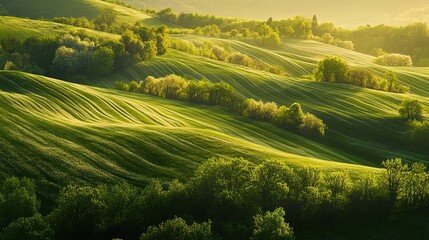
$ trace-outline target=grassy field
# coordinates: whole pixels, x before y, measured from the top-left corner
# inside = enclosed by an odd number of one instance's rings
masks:
[[[386,158],[402,157],[406,161],[428,161],[429,150],[414,146],[408,142],[406,123],[397,117],[397,111],[400,101],[407,96],[418,98],[429,107],[429,68],[392,68],[399,76],[402,83],[411,87],[412,95],[387,93],[348,85],[313,82],[299,77],[311,73],[316,62],[328,55],[339,55],[354,65],[366,66],[382,76],[386,68],[375,65],[372,57],[344,49],[307,40],[285,40],[279,49],[268,49],[249,42],[176,34],[174,38],[196,41],[211,41],[219,45],[228,45],[235,50],[269,63],[282,66],[291,76],[286,77],[171,50],[168,54],[148,61],[138,63],[108,77],[88,80],[82,85],[16,72],[0,72],[0,158],[3,163],[0,167],[0,176],[15,175],[36,178],[43,188],[55,189],[69,182],[106,183],[126,180],[135,184],[145,184],[149,178],[171,179],[175,178],[184,179],[192,173],[200,163],[211,157],[243,157],[255,162],[267,159],[280,159],[292,165],[318,165],[330,170],[347,169],[355,174],[368,171],[375,171]],[[173,73],[192,79],[206,78],[214,82],[225,81],[232,85],[242,96],[285,104],[300,102],[305,110],[321,117],[328,125],[326,137],[316,142],[280,129],[271,124],[251,120],[227,113],[224,109],[111,90],[114,82],[118,80],[126,81],[143,79],[149,75],[160,77]],[[30,36],[56,36],[77,28],[54,23],[9,17],[0,17],[0,23],[3,33],[19,36],[23,38]],[[92,31],[105,37],[117,38],[120,36]]]
[[[88,83],[103,86],[112,86],[113,81],[121,79],[126,81],[142,79],[149,75],[158,77],[173,73],[193,79],[207,78],[214,82],[225,81],[230,84],[244,96],[267,101],[274,101],[280,104],[290,104],[296,101],[300,102],[306,111],[316,114],[326,121],[328,128],[327,135],[321,144],[330,149],[341,152],[347,152],[350,156],[349,161],[372,166],[378,166],[381,161],[388,158],[401,157],[407,161],[423,161],[428,162],[428,150],[414,146],[408,142],[407,127],[405,122],[398,118],[397,110],[402,99],[410,96],[422,100],[426,106],[429,106],[428,92],[429,88],[429,80],[424,68],[392,68],[398,75],[402,83],[411,87],[412,94],[397,94],[366,89],[349,85],[315,82],[301,79],[297,76],[311,73],[315,63],[327,55],[338,55],[346,59],[353,65],[366,66],[382,76],[386,68],[372,64],[373,58],[362,54],[312,41],[292,40],[285,41],[282,48],[274,50],[267,49],[233,40],[210,39],[220,45],[227,44],[233,48],[249,55],[267,62],[283,66],[292,77],[284,77],[184,53],[173,50],[168,54],[150,61],[142,62],[133,66],[109,79]],[[179,36],[179,38],[193,39],[197,41],[210,40],[209,38],[200,38],[193,36]]]
[[[90,19],[96,18],[104,7],[113,7],[118,13],[118,21],[122,23],[133,23],[137,21],[140,21],[149,26],[158,26],[166,23],[143,13],[141,11],[123,6],[110,3],[99,0],[60,0],[62,1],[54,0],[16,0],[12,1],[6,0],[0,0],[0,3],[7,12],[12,16],[25,17],[36,19],[45,18],[50,19],[54,17],[64,16],[67,17],[86,17]]]
[[[335,150],[280,129],[270,124],[254,121],[227,113],[223,109],[175,101],[154,97],[80,85],[38,76],[16,72],[0,71],[0,78],[0,154],[0,177],[12,175],[35,178],[41,190],[47,193],[70,182],[91,183],[112,183],[125,180],[137,185],[147,183],[149,178],[170,179],[176,178],[183,179],[191,175],[200,163],[212,157],[243,157],[254,162],[270,159],[278,159],[291,165],[300,166],[307,165],[320,166],[328,170],[345,169],[354,174],[377,170],[373,168],[324,160],[352,162],[353,156]]]
[[[4,36],[13,36],[17,38],[24,39],[31,37],[58,37],[70,32],[82,30],[81,28],[47,21],[33,20],[7,16],[0,16],[0,22],[1,34]],[[118,35],[112,34],[89,29],[83,29],[85,31],[89,32],[102,38],[114,39],[118,39],[121,37]]]

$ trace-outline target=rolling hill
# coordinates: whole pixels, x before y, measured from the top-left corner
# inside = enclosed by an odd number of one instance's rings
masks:
[[[62,16],[67,17],[86,17],[89,19],[95,19],[100,13],[103,8],[108,7],[113,7],[118,14],[118,21],[122,23],[133,23],[137,21],[140,21],[149,26],[158,26],[164,24],[169,25],[160,20],[147,15],[138,10],[100,0],[63,0],[59,1],[53,0],[15,0],[17,1],[0,0],[0,4],[7,13],[12,16],[23,17],[28,17],[34,19],[38,19],[45,18],[49,19]]]
[[[291,76],[286,77],[171,50],[168,54],[151,60],[138,63],[110,76],[84,82],[87,86],[24,73],[4,71],[0,73],[0,111],[2,116],[0,125],[2,165],[0,175],[28,176],[38,180],[41,189],[56,189],[70,182],[105,183],[126,180],[137,185],[144,184],[151,178],[170,179],[174,178],[185,179],[202,162],[212,157],[243,157],[253,161],[261,161],[265,159],[280,159],[294,165],[316,165],[331,169],[348,169],[354,173],[376,170],[380,162],[388,158],[401,157],[407,161],[420,161],[429,162],[427,150],[414,146],[407,141],[407,128],[405,122],[397,118],[398,103],[407,95],[382,92],[348,85],[313,82],[299,77],[311,73],[316,62],[328,55],[339,55],[354,65],[365,66],[382,75],[386,68],[372,64],[373,57],[336,47],[308,40],[285,40],[280,48],[272,49],[261,47],[251,42],[186,35],[173,35],[174,38],[201,42],[210,41],[219,45],[228,45],[232,49],[269,63],[282,66]],[[120,80],[128,81],[142,79],[149,75],[160,77],[173,73],[192,79],[206,78],[214,82],[225,81],[232,85],[242,96],[285,104],[300,102],[306,111],[316,114],[328,124],[327,136],[322,140],[315,141],[298,136],[267,123],[254,121],[227,113],[222,109],[111,90],[114,82]],[[0,24],[5,32],[23,37],[45,35],[58,35],[75,28],[55,23],[10,17],[0,17]],[[398,74],[402,83],[411,87],[413,97],[418,98],[429,106],[429,77],[427,68],[390,68]],[[120,36],[93,31],[94,33],[113,38]]]
[[[206,78],[216,82],[225,81],[229,83],[244,96],[288,105],[296,101],[300,102],[305,110],[320,116],[328,124],[328,132],[323,144],[330,147],[354,156],[350,160],[357,163],[378,166],[379,162],[387,158],[400,157],[409,161],[429,161],[427,157],[427,150],[414,146],[408,142],[407,126],[404,121],[399,119],[397,111],[400,101],[409,94],[397,94],[366,89],[349,85],[326,83],[320,83],[297,78],[299,75],[311,73],[315,63],[327,55],[338,55],[348,60],[353,65],[365,66],[382,75],[386,68],[372,64],[372,57],[347,50],[311,41],[293,40],[286,40],[281,50],[271,50],[232,40],[211,39],[214,42],[228,44],[233,48],[259,59],[283,66],[293,77],[284,77],[184,53],[173,50],[165,56],[137,64],[109,79],[103,79],[96,84],[100,86],[112,86],[112,81],[120,79],[127,81],[137,79],[142,79],[149,75],[160,77],[173,73],[193,79],[199,79]],[[424,74],[425,68],[392,68],[399,76],[402,83],[411,87],[413,94],[410,96],[421,99],[427,106],[429,102],[427,92],[429,85],[428,76]]]
[[[322,160],[320,159],[350,162],[350,156],[280,129],[270,124],[254,121],[227,113],[222,109],[168,100],[160,98],[80,85],[53,79],[19,72],[0,71],[0,135],[0,156],[2,163],[0,170],[0,176],[26,176],[36,179],[41,192],[46,194],[71,182],[91,184],[102,183],[112,183],[125,180],[137,185],[144,184],[151,178],[166,179],[184,179],[192,174],[200,163],[212,157],[243,157],[255,162],[267,159],[279,159],[291,165],[307,165],[320,166],[330,170],[344,169],[356,174],[367,171],[378,171],[373,168]]]

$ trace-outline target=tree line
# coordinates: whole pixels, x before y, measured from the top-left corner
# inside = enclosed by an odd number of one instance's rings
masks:
[[[321,119],[310,113],[304,113],[299,103],[294,103],[288,107],[283,105],[279,106],[274,102],[266,102],[249,99],[244,100],[230,85],[224,82],[217,83],[213,83],[207,80],[188,80],[176,75],[169,75],[165,77],[155,78],[150,76],[140,82],[134,81],[127,83],[120,81],[115,83],[116,88],[120,90],[153,95],[170,99],[174,99],[217,106],[222,106],[235,113],[253,119],[273,123],[280,127],[300,134],[307,137],[311,137],[315,138],[324,136],[326,126]]]
[[[69,185],[62,189],[56,197],[56,204],[47,212],[42,215],[39,210],[41,202],[37,197],[34,181],[26,178],[19,179],[15,177],[4,179],[0,184],[0,239],[41,239],[110,239],[114,238],[147,240],[158,239],[291,239],[309,226],[315,224],[326,227],[333,219],[339,222],[359,218],[365,219],[380,215],[387,216],[393,212],[414,210],[427,211],[429,207],[429,174],[425,165],[421,163],[408,164],[399,159],[386,160],[382,163],[383,169],[378,173],[362,173],[353,179],[346,171],[324,171],[316,167],[290,167],[279,161],[271,160],[255,164],[242,159],[210,159],[201,165],[190,179],[184,182],[176,180],[169,182],[151,181],[143,188],[135,187],[123,182],[112,186],[103,185],[91,186]],[[386,227],[381,224],[378,228]]]
[[[426,23],[416,23],[398,27],[394,26],[379,25],[375,26],[362,26],[352,30],[342,28],[336,26],[332,23],[319,23],[317,16],[310,18],[299,16],[288,19],[281,19],[275,20],[270,18],[266,21],[245,20],[233,18],[229,18],[191,13],[182,13],[178,14],[169,8],[154,12],[159,18],[186,28],[195,29],[195,33],[200,34],[223,37],[258,38],[265,38],[270,35],[273,39],[277,37],[292,38],[310,39],[372,55],[378,57],[387,54],[398,54],[406,56],[410,56],[412,62],[417,66],[429,66],[429,49],[426,44],[429,40],[429,30]],[[410,62],[406,58],[406,61],[394,61],[389,63],[395,66],[408,66]],[[390,58],[390,56],[385,56],[385,58]]]
[[[6,70],[17,70],[55,77],[62,78],[69,78],[83,76],[94,76],[105,75],[139,61],[150,59],[156,56],[165,54],[168,48],[168,38],[167,27],[163,26],[156,28],[148,28],[140,23],[136,23],[128,28],[123,32],[119,41],[117,40],[101,38],[82,30],[68,33],[58,38],[40,37],[31,37],[22,41],[19,37],[5,36],[0,37],[0,64]]]
[[[288,75],[281,66],[271,65],[260,60],[251,57],[245,54],[231,50],[231,47],[228,45],[222,46],[216,45],[209,41],[205,41],[202,43],[195,42],[177,39],[170,40],[170,48],[174,49],[191,54],[205,57],[221,61],[239,65],[259,70],[265,71],[279,75]]]
[[[312,76],[308,76],[317,81],[351,84],[366,88],[397,93],[408,93],[410,90],[408,86],[405,86],[400,83],[396,75],[391,71],[386,71],[384,78],[378,76],[369,71],[368,69],[360,67],[352,67],[343,59],[337,56],[328,56],[317,63]]]

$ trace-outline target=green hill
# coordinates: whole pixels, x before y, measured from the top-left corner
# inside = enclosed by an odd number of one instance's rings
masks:
[[[41,191],[62,186],[70,182],[99,183],[112,183],[121,180],[126,180],[134,184],[145,184],[149,178],[169,179],[176,178],[183,179],[190,175],[200,163],[212,157],[244,157],[252,161],[261,161],[267,159],[279,159],[293,165],[315,165],[325,167],[330,170],[341,168],[356,173],[376,170],[368,167],[323,161],[319,159],[350,161],[349,156],[280,129],[270,124],[254,121],[227,113],[222,109],[168,100],[160,98],[74,84],[39,76],[16,72],[0,71],[0,78],[0,143],[0,176],[16,175],[34,178],[41,187]]]
[[[67,17],[86,17],[90,19],[96,18],[104,7],[113,7],[118,13],[119,22],[128,23],[133,23],[137,21],[141,21],[150,26],[156,26],[164,24],[162,21],[151,17],[135,9],[99,0],[63,0],[59,1],[55,0],[17,0],[13,1],[5,0],[0,0],[0,4],[3,6],[4,10],[8,12],[9,15],[21,17],[27,17],[35,19],[45,18],[49,19],[62,16]]]
[[[71,31],[75,31],[82,30],[82,28],[67,25],[46,21],[26,19],[16,17],[6,16],[0,16],[0,22],[1,34],[4,36],[12,36],[17,38],[24,39],[31,37],[56,37],[61,36]],[[100,37],[105,38],[119,39],[121,37],[118,35],[98,31],[90,29],[85,29],[83,30],[94,34]]]
[[[406,123],[398,117],[397,110],[401,100],[409,94],[397,94],[366,89],[349,85],[315,82],[301,79],[296,76],[311,73],[315,63],[327,55],[338,55],[345,58],[353,65],[365,66],[382,75],[386,68],[372,64],[372,57],[347,50],[311,41],[293,40],[286,40],[280,50],[271,50],[231,40],[212,39],[213,42],[228,43],[231,47],[261,60],[283,66],[293,77],[284,77],[180,52],[173,50],[168,54],[150,61],[142,62],[108,79],[104,79],[97,83],[89,83],[107,86],[117,79],[127,80],[142,79],[149,75],[160,77],[172,73],[195,79],[206,78],[216,82],[225,81],[229,83],[244,96],[288,105],[296,101],[300,102],[305,110],[320,116],[328,124],[328,132],[322,144],[327,147],[354,156],[349,159],[357,163],[374,166],[378,166],[379,162],[387,158],[399,157],[411,161],[429,161],[426,149],[417,147],[409,143]],[[428,94],[429,87],[428,76],[424,74],[427,70],[419,68],[392,68],[399,76],[401,82],[411,87],[412,97],[418,98],[428,106],[429,102]],[[198,37],[187,37],[198,40]]]

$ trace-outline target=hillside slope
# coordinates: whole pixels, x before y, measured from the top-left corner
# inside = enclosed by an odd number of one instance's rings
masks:
[[[402,99],[409,96],[420,99],[425,105],[429,107],[429,76],[424,74],[425,69],[413,68],[392,68],[399,76],[401,82],[411,87],[413,94],[397,94],[372,90],[349,85],[315,82],[296,78],[302,74],[310,74],[317,61],[328,55],[338,55],[348,60],[353,65],[365,66],[382,75],[386,68],[372,64],[372,57],[347,50],[311,41],[293,40],[286,40],[281,49],[271,50],[233,40],[212,39],[211,41],[227,43],[233,48],[264,61],[283,66],[293,77],[284,77],[243,67],[171,50],[169,54],[149,61],[139,63],[108,79],[104,79],[96,84],[103,86],[110,86],[116,80],[121,79],[125,81],[142,79],[149,75],[160,77],[173,73],[193,79],[199,79],[206,78],[214,82],[225,81],[230,84],[244,96],[288,105],[296,101],[300,102],[305,110],[320,116],[328,124],[328,131],[323,144],[329,148],[348,153],[354,157],[353,161],[374,166],[378,166],[380,162],[388,158],[401,157],[405,160],[412,161],[429,161],[428,150],[409,143],[406,122],[398,118],[397,110]],[[198,41],[198,36],[193,39]],[[210,40],[208,37],[202,40]]]
[[[0,0],[0,3],[10,16],[27,17],[34,19],[46,18],[49,19],[62,16],[69,17],[86,17],[90,19],[96,18],[105,7],[113,7],[118,14],[118,21],[124,23],[133,23],[137,21],[140,21],[149,26],[158,26],[166,23],[147,15],[135,9],[99,0],[60,0],[62,1],[55,0],[16,0],[12,1],[6,0]]]
[[[125,93],[111,90],[89,87],[19,72],[0,71],[0,152],[0,176],[26,176],[36,179],[42,190],[48,188],[52,190],[71,182],[98,183],[110,183],[125,180],[135,184],[145,184],[149,178],[170,179],[176,178],[183,179],[189,176],[200,163],[212,157],[243,157],[253,161],[261,161],[267,159],[279,159],[293,165],[310,165],[325,167],[330,170],[343,169],[356,173],[377,170],[367,167],[319,160],[323,159],[350,162],[351,157],[280,129],[270,124],[253,121],[227,113],[222,109],[168,100],[149,96]]]

